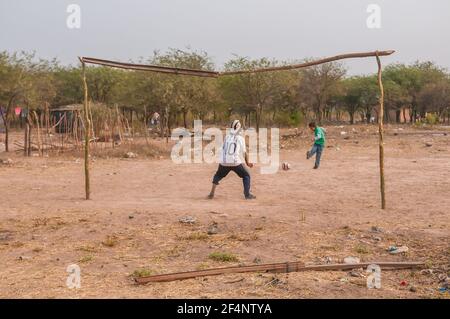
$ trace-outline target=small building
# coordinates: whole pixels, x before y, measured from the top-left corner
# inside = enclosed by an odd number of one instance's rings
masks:
[[[83,104],[72,104],[70,105],[61,106],[50,109],[50,113],[51,125],[55,127],[55,133],[73,133],[75,129],[82,129],[82,124],[80,119],[80,115],[83,108]]]

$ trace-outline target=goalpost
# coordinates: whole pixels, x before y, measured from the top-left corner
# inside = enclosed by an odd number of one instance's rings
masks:
[[[380,183],[381,205],[382,210],[386,208],[385,189],[384,162],[384,130],[383,126],[384,106],[384,90],[382,80],[382,68],[380,56],[388,56],[394,53],[394,49],[385,51],[380,51],[353,53],[344,54],[299,64],[295,64],[276,67],[263,68],[259,69],[222,72],[170,67],[162,66],[126,63],[94,58],[84,57],[79,57],[82,67],[82,74],[84,89],[85,136],[84,164],[85,176],[85,192],[86,200],[90,200],[90,181],[89,158],[90,136],[90,107],[88,99],[88,89],[86,77],[86,64],[93,64],[122,69],[163,73],[169,74],[180,75],[217,78],[221,76],[266,72],[290,70],[299,69],[345,59],[375,57],[378,68],[378,85],[380,90],[378,119],[379,129],[379,165]]]

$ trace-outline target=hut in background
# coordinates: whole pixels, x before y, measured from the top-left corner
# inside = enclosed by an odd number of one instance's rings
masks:
[[[80,118],[80,114],[82,110],[83,106],[82,104],[74,104],[70,105],[61,106],[50,109],[50,116],[52,125],[55,129],[55,133],[76,133],[73,131],[82,128],[82,124]]]

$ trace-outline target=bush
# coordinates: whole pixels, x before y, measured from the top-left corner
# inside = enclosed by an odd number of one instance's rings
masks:
[[[301,113],[297,111],[291,113],[283,112],[278,113],[275,120],[280,126],[284,126],[297,127],[302,123],[303,123],[303,119]]]
[[[289,126],[299,126],[300,123],[302,123],[302,118],[301,114],[297,111],[290,115],[289,122]]]
[[[426,116],[425,120],[427,124],[433,125],[437,124],[439,120],[438,116],[434,113],[428,113]]]

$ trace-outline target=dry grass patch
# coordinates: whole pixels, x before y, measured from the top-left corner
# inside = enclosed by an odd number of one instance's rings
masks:
[[[192,241],[201,240],[206,240],[209,238],[208,234],[201,232],[193,232],[195,233],[190,233],[190,234],[184,237],[179,237],[180,240],[188,240]]]
[[[93,256],[86,256],[82,257],[79,261],[79,263],[85,263],[93,261],[94,257],[93,259]]]
[[[117,245],[119,241],[118,242],[118,238],[114,235],[110,236],[109,234],[104,241],[102,243],[104,246],[109,247],[113,247]]]
[[[139,278],[151,276],[153,273],[154,272],[150,269],[146,268],[141,268],[143,269],[138,269],[134,270],[132,274],[130,275],[136,278]]]
[[[77,250],[80,251],[91,253],[95,253],[98,252],[97,248],[93,246],[87,245],[79,247],[78,246]]]
[[[359,253],[360,254],[367,254],[369,253],[369,249],[364,245],[357,245],[355,248],[355,252]]]
[[[220,262],[235,262],[239,261],[238,257],[231,253],[221,252],[212,252],[208,257],[209,259]]]

